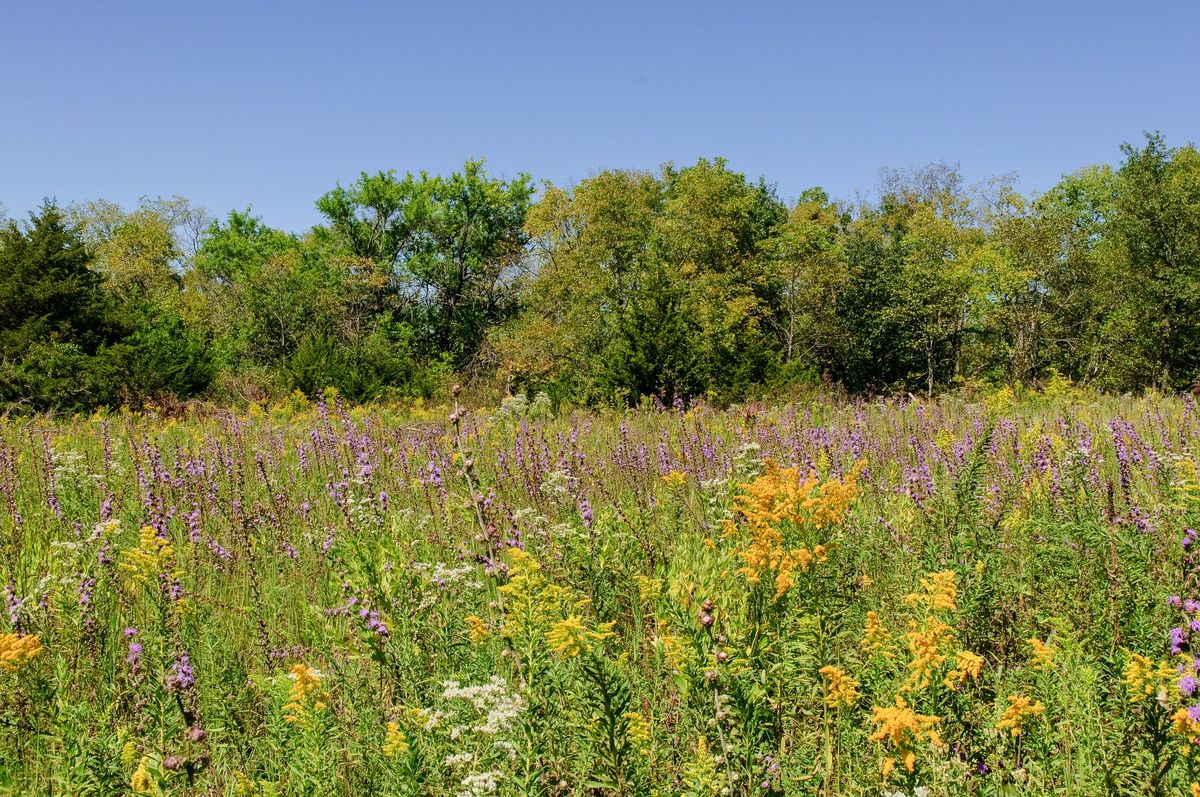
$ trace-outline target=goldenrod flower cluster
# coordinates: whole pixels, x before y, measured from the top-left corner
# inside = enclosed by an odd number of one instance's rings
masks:
[[[627,736],[629,740],[638,751],[645,754],[649,747],[651,736],[651,726],[642,714],[631,710],[623,716],[627,722]]]
[[[872,610],[867,612],[865,624],[862,634],[861,645],[863,649],[869,656],[879,654],[886,658],[891,658],[895,655],[888,649],[892,639],[891,633],[880,618],[877,612]]]
[[[592,642],[603,640],[614,636],[612,622],[601,624],[596,631],[588,629],[584,626],[580,615],[571,615],[563,620],[556,622],[546,634],[546,641],[553,652],[566,658],[572,658],[579,655],[584,647],[590,647]]]
[[[947,652],[953,648],[954,642],[953,629],[932,614],[919,623],[912,621],[910,631],[906,634],[910,660],[907,666],[910,675],[901,690],[907,691],[920,690],[929,686],[947,659]]]
[[[752,583],[759,583],[764,575],[773,577],[776,599],[793,586],[795,571],[805,572],[815,561],[826,561],[826,551],[824,545],[793,545],[785,538],[785,530],[806,528],[820,530],[842,522],[851,502],[858,492],[858,485],[853,474],[844,481],[832,480],[821,483],[814,472],[801,479],[799,468],[783,468],[768,459],[762,474],[752,482],[740,484],[741,492],[734,498],[734,507],[750,537],[749,545],[739,553],[746,565],[739,570]],[[725,522],[725,536],[737,535],[739,526],[727,518]]]
[[[382,751],[385,757],[393,760],[399,757],[408,751],[409,747],[408,739],[404,731],[396,721],[388,721],[386,728],[385,739]]]
[[[43,648],[37,635],[22,635],[14,633],[0,634],[0,670],[13,671],[20,669],[43,652]]]
[[[157,785],[151,775],[147,765],[151,760],[149,756],[143,756],[131,777],[130,786],[132,790],[135,794],[158,794],[158,790]]]
[[[1009,730],[1013,736],[1020,736],[1025,730],[1029,720],[1044,713],[1045,707],[1043,703],[1021,695],[1011,695],[1007,698],[1009,704],[996,726],[997,730]]]
[[[566,658],[573,658],[595,642],[614,636],[612,629],[615,623],[605,623],[592,630],[585,626],[580,613],[566,614],[566,607],[582,608],[590,602],[586,599],[580,599],[572,590],[552,583],[541,572],[541,564],[523,549],[511,547],[508,551],[509,569],[509,582],[498,589],[505,599],[503,633],[518,650],[527,650],[543,643],[554,653]]]
[[[639,597],[644,603],[648,602],[654,599],[661,591],[663,583],[662,579],[643,575],[634,575],[633,580],[637,586]]]
[[[124,552],[119,567],[129,574],[133,584],[145,584],[170,567],[174,550],[169,541],[159,536],[155,529],[149,526],[142,526],[137,546]],[[181,575],[172,569],[173,578]]]
[[[919,581],[920,589],[906,596],[905,600],[908,605],[917,608],[923,608],[929,611],[957,611],[957,574],[953,571],[948,570],[932,573]]]
[[[562,618],[562,608],[572,597],[568,589],[549,582],[541,572],[542,566],[535,558],[522,549],[514,547],[507,550],[509,581],[498,589],[505,600],[502,634],[509,639],[516,648],[522,649],[536,641],[540,643],[547,627],[554,618]]]
[[[1032,637],[1027,640],[1032,650],[1032,657],[1036,666],[1040,669],[1045,670],[1052,669],[1057,652],[1055,648],[1035,637]]]
[[[896,695],[894,705],[873,708],[872,720],[878,727],[869,737],[870,741],[883,742],[889,745],[895,755],[882,759],[882,772],[885,779],[889,776],[898,762],[910,773],[915,770],[915,747],[923,741],[927,741],[931,747],[938,748],[944,746],[941,737],[935,727],[940,721],[939,717],[919,714],[909,707],[903,697]]]
[[[956,654],[954,668],[948,673],[943,682],[946,687],[952,690],[956,689],[966,681],[978,679],[982,671],[983,661],[982,657],[970,651],[962,650]]]
[[[859,682],[848,675],[840,668],[830,665],[821,668],[819,672],[824,679],[825,693],[824,699],[825,705],[831,708],[846,707],[853,705],[859,698]]]
[[[686,482],[687,477],[684,473],[677,471],[671,471],[661,477],[663,482],[669,487],[676,489],[683,486]]]
[[[1174,732],[1178,735],[1184,737],[1186,741],[1181,752],[1186,756],[1191,756],[1197,745],[1200,745],[1200,719],[1195,719],[1188,708],[1179,708],[1172,716]]]
[[[293,723],[302,722],[310,718],[312,712],[321,712],[326,706],[327,694],[321,684],[322,674],[318,671],[302,663],[298,663],[289,670],[289,676],[293,681],[289,693],[289,699],[283,708],[285,713],[284,718],[286,722]]]
[[[1130,653],[1123,672],[1123,682],[1127,688],[1128,698],[1131,703],[1137,703],[1148,698],[1155,698],[1161,693],[1166,692],[1169,686],[1173,686],[1178,678],[1176,670],[1167,662],[1155,662],[1145,656],[1135,653]]]
[[[486,622],[481,618],[475,615],[469,615],[463,619],[469,625],[469,638],[472,644],[479,644],[485,640],[489,635],[489,633]]]
[[[686,639],[669,633],[667,621],[663,619],[658,619],[656,625],[657,633],[655,643],[662,653],[669,666],[677,672],[682,671],[686,656],[689,650],[689,645]]]

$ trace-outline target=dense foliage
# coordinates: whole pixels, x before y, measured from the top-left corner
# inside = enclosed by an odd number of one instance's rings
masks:
[[[389,405],[354,409],[292,397],[282,404],[168,420],[152,412],[0,419],[0,793],[95,795],[697,795],[1174,795],[1200,792],[1200,708],[1197,693],[1198,572],[1200,409],[1191,398],[1095,398],[1058,382],[1015,405],[1007,388],[983,401],[829,403],[721,411],[706,405],[552,417],[548,401],[511,398],[497,411],[419,413]],[[244,219],[231,222],[264,247],[295,248]]]
[[[130,213],[107,202],[43,209],[0,228],[0,407],[71,410],[173,397],[242,402],[333,387],[356,401],[442,395],[456,377],[487,395],[547,393],[553,405],[632,404],[651,396],[666,403],[701,396],[719,404],[798,386],[836,385],[853,394],[926,393],[979,384],[1037,385],[1056,376],[1109,391],[1188,390],[1200,379],[1200,153],[1192,146],[1171,149],[1155,134],[1141,147],[1126,146],[1120,165],[1082,168],[1036,198],[1021,197],[1003,179],[971,187],[948,165],[885,173],[875,199],[848,204],[812,188],[787,208],[768,183],[750,181],[717,158],[659,172],[604,171],[569,187],[534,187],[529,178],[496,179],[477,161],[448,176],[367,174],[318,198],[323,223],[300,235],[272,229],[246,210],[216,221],[181,199],[147,200]]]

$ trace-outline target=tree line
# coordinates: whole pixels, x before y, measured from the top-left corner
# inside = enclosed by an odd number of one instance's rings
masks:
[[[316,200],[323,221],[301,235],[271,228],[247,209],[217,219],[182,198],[145,199],[131,211],[104,200],[61,206],[49,200],[26,219],[0,223],[0,406],[11,411],[77,410],[167,397],[243,401],[332,387],[358,402],[437,395],[457,379],[503,393],[545,392],[556,402],[589,405],[697,397],[725,403],[798,385],[835,386],[854,394],[928,393],[974,384],[1030,385],[1055,375],[1107,391],[1188,390],[1200,379],[1200,154],[1193,145],[1172,148],[1156,133],[1139,146],[1124,145],[1120,164],[1080,168],[1043,194],[1023,197],[1003,178],[967,186],[957,168],[940,163],[913,170],[885,170],[873,198],[839,202],[815,187],[786,205],[766,181],[748,179],[719,158],[658,171],[607,170],[569,187],[491,176],[479,160],[450,175],[366,173]]]

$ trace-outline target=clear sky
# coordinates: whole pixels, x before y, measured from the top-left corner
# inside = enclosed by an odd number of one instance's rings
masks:
[[[1024,191],[1043,190],[1082,164],[1117,161],[1120,144],[1157,128],[1173,146],[1200,139],[1200,2],[828,2],[483,2],[168,2],[6,2],[0,19],[0,200],[11,216],[21,215],[49,195],[64,203],[102,197],[131,206],[140,195],[183,195],[219,214],[249,205],[270,224],[299,231],[319,220],[313,203],[322,192],[367,170],[448,172],[470,157],[487,157],[491,172],[570,183],[608,167],[647,168],[719,154],[752,177],[766,176],[786,199],[815,184],[842,198],[873,189],[882,166],[918,166],[933,160],[959,162],[969,181],[1016,171]]]

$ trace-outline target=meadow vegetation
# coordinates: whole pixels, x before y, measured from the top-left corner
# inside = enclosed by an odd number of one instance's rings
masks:
[[[700,403],[554,415],[550,398],[510,399],[497,409],[345,406],[334,394],[168,417],[156,409],[0,420],[0,793],[96,795],[786,795],[1173,795],[1200,792],[1200,708],[1192,636],[1200,627],[1196,551],[1200,512],[1200,410],[1189,396],[1106,397],[1057,384],[1057,390],[1015,396],[1011,389],[925,401],[823,401],[721,409]]]

